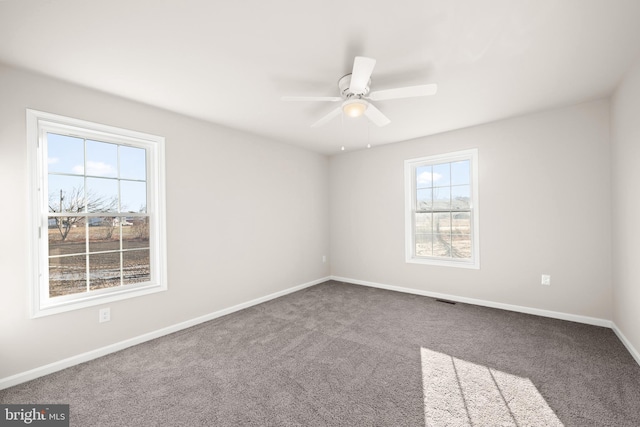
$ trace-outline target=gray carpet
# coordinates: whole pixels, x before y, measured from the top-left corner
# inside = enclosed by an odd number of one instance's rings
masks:
[[[148,342],[0,392],[0,403],[70,403],[72,426],[425,426],[640,426],[640,368],[610,329],[463,304],[449,305],[430,298],[335,282],[327,282],[153,341]]]

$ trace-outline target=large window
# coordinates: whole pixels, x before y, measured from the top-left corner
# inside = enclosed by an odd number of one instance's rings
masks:
[[[478,211],[477,149],[441,155],[405,160],[406,236],[406,261],[413,263],[479,268]]]
[[[35,111],[27,109],[27,124],[30,164],[32,168],[33,270],[32,304],[35,317],[165,290],[166,284],[164,205],[164,138]]]

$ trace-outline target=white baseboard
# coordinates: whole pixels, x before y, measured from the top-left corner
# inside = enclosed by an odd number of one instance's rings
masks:
[[[0,379],[0,390],[8,388],[67,368],[82,363],[95,359],[120,350],[176,332],[258,304],[322,283],[331,279],[328,277],[319,279],[296,286],[218,311],[186,321],[132,338],[71,357],[58,361],[24,372]]]
[[[637,350],[620,330],[615,323],[612,322],[612,328],[615,333],[625,346],[636,362],[640,365],[640,352]]]
[[[384,289],[389,290],[447,300],[476,305],[535,315],[587,324],[592,325],[612,328],[612,321],[604,319],[552,311],[490,301],[463,297],[452,295],[396,286],[341,277],[331,276],[332,280]]]

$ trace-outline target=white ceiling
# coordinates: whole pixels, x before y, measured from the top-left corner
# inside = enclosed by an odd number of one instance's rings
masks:
[[[110,93],[327,154],[338,153],[343,145],[350,150],[400,141],[609,95],[640,52],[640,0],[327,0],[241,0],[237,1],[187,0],[0,0],[0,62],[36,71]],[[370,125],[366,118],[350,119],[339,117],[320,129],[309,126],[337,106],[330,103],[281,102],[281,95],[307,95],[338,96],[337,79],[350,72],[355,55],[373,57],[378,61],[372,77],[372,90],[437,82],[440,91],[432,97],[382,101],[375,104],[392,122],[383,128]]]

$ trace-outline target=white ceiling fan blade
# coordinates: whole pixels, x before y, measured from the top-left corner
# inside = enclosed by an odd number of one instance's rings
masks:
[[[434,95],[437,91],[437,84],[428,84],[426,85],[422,85],[398,88],[371,92],[368,97],[370,99],[376,101],[384,100],[427,96]]]
[[[338,107],[310,126],[313,128],[318,127],[319,127],[327,123],[333,119],[335,117],[341,114],[342,110],[342,107]]]
[[[354,60],[351,81],[349,87],[350,91],[355,94],[362,94],[367,86],[376,63],[376,60],[371,58],[357,56]]]
[[[318,101],[335,102],[343,100],[339,97],[317,96],[282,96],[281,99],[283,101]]]
[[[384,126],[390,123],[389,119],[373,105],[370,102],[367,108],[364,113],[367,118],[375,124],[380,127]]]

